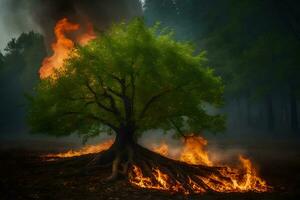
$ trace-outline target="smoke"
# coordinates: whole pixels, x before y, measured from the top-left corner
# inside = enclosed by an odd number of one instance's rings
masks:
[[[71,22],[82,23],[87,20],[93,23],[98,30],[103,30],[108,27],[111,23],[120,21],[121,20],[127,20],[133,17],[142,15],[142,3],[138,0],[0,0],[0,5],[2,9],[0,11],[2,20],[7,33],[14,33],[16,32],[33,30],[41,32],[45,37],[47,42],[53,40],[53,28],[58,20],[64,17],[69,18]]]

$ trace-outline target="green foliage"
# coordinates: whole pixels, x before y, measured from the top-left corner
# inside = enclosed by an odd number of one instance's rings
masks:
[[[158,25],[148,28],[141,19],[136,19],[127,24],[123,23],[114,25],[106,32],[85,46],[78,46],[73,52],[65,63],[63,70],[56,71],[55,78],[51,77],[40,81],[36,91],[36,95],[32,97],[29,113],[29,121],[34,131],[57,135],[67,135],[75,132],[85,136],[94,135],[111,130],[118,133],[122,127],[127,127],[137,135],[147,130],[159,128],[170,130],[179,127],[187,131],[197,133],[204,130],[215,131],[221,131],[224,127],[224,118],[220,115],[209,115],[204,105],[208,103],[213,106],[221,106],[223,86],[219,77],[215,76],[212,69],[208,67],[205,52],[195,53],[194,46],[187,42],[178,42],[173,39],[173,33],[165,30],[161,30]]]

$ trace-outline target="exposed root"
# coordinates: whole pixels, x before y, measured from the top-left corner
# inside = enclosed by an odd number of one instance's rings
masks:
[[[247,188],[243,188],[239,183],[232,179],[231,173],[239,174],[235,172],[232,172],[230,168],[224,167],[215,167],[199,165],[193,165],[170,159],[147,149],[137,144],[133,146],[128,146],[121,151],[117,151],[113,148],[99,154],[89,165],[94,165],[105,164],[112,167],[112,174],[106,180],[113,181],[120,177],[127,177],[130,183],[137,186],[145,188],[169,191],[170,192],[178,192],[186,194],[190,194],[208,192],[242,192],[247,190]],[[253,191],[259,192],[267,190],[267,186],[262,183],[253,183]]]

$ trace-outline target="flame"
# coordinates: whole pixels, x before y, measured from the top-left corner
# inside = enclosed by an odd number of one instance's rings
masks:
[[[242,156],[238,156],[241,163],[241,167],[240,165],[241,170],[238,169],[225,166],[225,168],[219,170],[219,171],[223,176],[227,178],[226,180],[220,178],[214,175],[212,175],[208,178],[200,177],[198,177],[212,189],[215,191],[220,192],[248,192],[246,191],[263,192],[268,191],[270,187],[268,186],[266,182],[257,175],[257,171],[253,166],[250,160]]]
[[[177,182],[173,184],[169,181],[169,176],[166,174],[162,172],[157,168],[152,169],[152,173],[154,177],[155,180],[151,180],[151,178],[144,176],[141,169],[138,166],[134,165],[133,166],[132,170],[129,174],[129,180],[132,184],[142,188],[170,191],[175,192],[180,192],[180,191],[185,193],[184,189],[179,182]]]
[[[74,157],[89,154],[98,153],[109,148],[113,143],[113,140],[111,139],[106,141],[105,141],[99,144],[93,145],[88,145],[78,150],[70,150],[66,152],[54,154],[48,154],[43,157],[54,158],[63,158]]]
[[[155,152],[167,157],[184,162],[188,163],[189,164],[201,165],[212,166],[213,164],[209,157],[208,152],[204,151],[208,141],[203,138],[201,137],[188,136],[184,141],[181,149],[179,155],[171,155],[170,153],[168,144],[164,141],[157,145],[158,144],[152,144],[150,148]]]
[[[144,176],[141,169],[137,166],[133,164],[133,168],[129,175],[129,180],[132,184],[142,188],[154,189],[158,190],[162,190],[171,192],[176,193],[180,192],[186,194],[186,195],[191,193],[190,192],[184,188],[184,186],[178,181],[172,183],[168,175],[164,173],[158,168],[156,168],[152,169],[152,174],[154,178],[152,181],[150,177],[148,177]],[[193,190],[193,193],[202,193],[206,191],[190,178],[189,178],[188,182]]]
[[[204,149],[207,144],[207,140],[201,137],[188,137],[184,142],[185,144],[181,154],[179,160],[190,164],[204,165],[211,166],[213,165],[211,160],[209,158],[208,154]]]
[[[168,144],[164,141],[162,143],[158,145],[156,144],[152,145],[151,149],[155,152],[160,154],[164,156],[168,156],[169,154],[169,148]]]
[[[239,157],[240,165],[236,168],[231,167],[226,165],[220,168],[219,171],[222,176],[210,175],[207,177],[197,177],[202,181],[212,190],[218,192],[245,192],[249,191],[260,192],[267,192],[270,188],[263,179],[259,177],[256,169],[250,160],[240,155]],[[152,150],[164,156],[190,164],[210,166],[219,166],[210,159],[209,154],[205,149],[208,141],[201,137],[190,136],[184,141],[183,146],[179,154],[175,156],[170,154],[168,145],[164,140],[160,145],[152,146]],[[129,180],[132,184],[144,188],[164,190],[172,192],[181,192],[185,194],[189,194],[189,191],[178,181],[175,183],[171,184],[168,176],[159,170],[158,168],[152,169],[152,175],[156,178],[152,181],[149,177],[145,177],[139,167],[134,166]],[[202,193],[207,190],[200,186],[195,182],[190,177],[188,181],[194,193]]]
[[[83,33],[85,34],[80,35],[77,37],[77,41],[80,43],[78,44],[85,45],[90,41],[96,38],[96,34],[94,30],[94,28],[92,24],[93,23],[87,22],[87,26],[86,28],[87,32]]]
[[[51,46],[51,47],[53,51],[53,55],[49,57],[47,57],[43,60],[42,65],[39,71],[40,75],[40,78],[44,79],[45,78],[53,76],[54,71],[62,68],[64,60],[67,59],[70,53],[74,47],[74,41],[66,36],[67,33],[71,33],[79,30],[80,29],[80,25],[75,23],[71,23],[67,18],[62,18],[64,19],[59,20],[56,25],[54,29],[56,40]],[[90,23],[87,24],[86,32],[81,35],[80,34],[77,38],[77,42],[82,45],[84,45],[89,41],[95,38],[96,36],[93,27],[94,26]]]

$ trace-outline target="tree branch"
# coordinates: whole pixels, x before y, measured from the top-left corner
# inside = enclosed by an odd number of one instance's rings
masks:
[[[97,94],[92,88],[89,84],[90,83],[86,82],[86,85],[89,90],[94,96],[96,102],[98,106],[106,111],[114,114],[117,115],[116,110],[106,107],[106,106],[99,102],[99,99]]]
[[[62,117],[68,115],[81,115],[87,118],[92,119],[96,121],[98,121],[114,130],[114,131],[118,131],[119,129],[119,128],[106,120],[103,119],[90,113],[85,113],[73,111],[69,111],[71,112],[66,112],[62,114]]]
[[[177,126],[175,122],[171,119],[169,119],[169,120],[172,125],[177,131],[184,139],[186,141],[188,138],[189,137],[185,135],[179,126]]]
[[[165,95],[165,94],[171,92],[169,91],[173,91],[170,89],[166,89],[168,90],[165,90],[161,92],[156,95],[152,96],[147,103],[146,103],[139,116],[139,119],[142,119],[145,115],[145,114],[151,105],[161,97]]]

